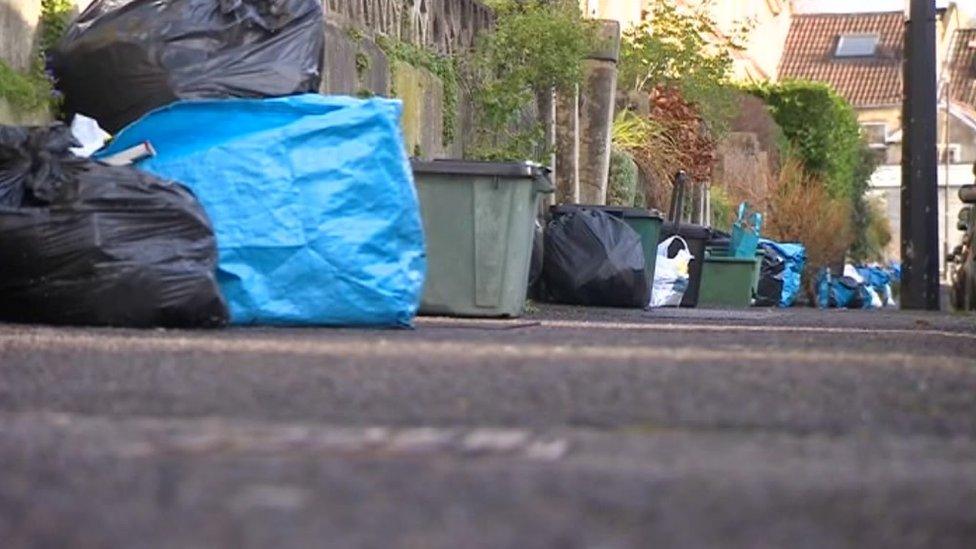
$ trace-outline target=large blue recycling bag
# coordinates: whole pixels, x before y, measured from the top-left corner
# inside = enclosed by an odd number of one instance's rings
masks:
[[[884,286],[891,283],[891,275],[884,269],[878,266],[862,266],[855,266],[856,271],[864,280],[867,285],[877,290],[883,290]]]
[[[773,253],[779,256],[785,262],[785,267],[781,275],[783,283],[779,307],[792,307],[799,297],[802,289],[802,276],[806,262],[806,254],[805,247],[798,243],[781,243],[766,239],[759,239],[759,245],[768,253]]]
[[[138,168],[183,183],[196,194],[213,221],[219,250],[218,281],[230,307],[232,324],[345,325],[390,326],[409,325],[418,308],[427,266],[419,205],[399,125],[401,102],[384,99],[365,100],[309,94],[271,99],[234,99],[179,102],[152,112],[123,130],[99,157],[110,155],[149,140],[158,154],[139,163]]]
[[[893,274],[887,268],[877,265],[859,266],[855,266],[857,273],[864,279],[866,288],[870,288],[880,298],[881,306],[894,306],[895,304],[893,296],[892,283]]]
[[[850,277],[844,276],[832,276],[825,266],[817,273],[817,286],[818,290],[817,301],[819,308],[839,308],[844,309],[851,308],[862,309],[871,308],[871,297],[865,285]]]

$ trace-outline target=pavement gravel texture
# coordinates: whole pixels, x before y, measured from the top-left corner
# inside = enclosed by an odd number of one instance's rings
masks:
[[[415,330],[231,329],[216,331],[147,331],[0,325],[0,547],[26,547],[511,547],[610,548],[653,547],[976,547],[976,317],[928,313],[752,309],[747,311],[659,310],[652,312],[544,306],[515,321],[420,318]]]

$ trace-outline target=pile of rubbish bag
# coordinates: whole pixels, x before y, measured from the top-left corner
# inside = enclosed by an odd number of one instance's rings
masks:
[[[787,308],[795,306],[803,296],[802,276],[807,262],[805,245],[795,242],[779,242],[764,238],[756,237],[754,253],[758,254],[760,262],[760,272],[755,294],[754,306]],[[731,248],[732,234],[716,231],[709,243],[709,247],[720,249]]]
[[[896,306],[892,286],[899,278],[900,270],[879,265],[859,266],[847,264],[840,276],[833,276],[830,269],[824,268],[818,273],[816,286],[817,290],[817,306],[821,308],[865,309],[877,309]]]
[[[317,92],[322,71],[324,34],[322,4],[316,0],[95,0],[69,27],[49,60],[68,111],[76,115],[71,129],[59,124],[43,128],[0,127],[0,320],[85,325],[192,327],[242,324],[409,327],[418,309],[426,272],[426,254],[418,201],[400,127],[402,104],[394,100],[319,96]]]
[[[706,254],[714,253],[721,256],[757,260],[757,275],[752,290],[752,305],[770,307],[793,307],[802,295],[802,276],[806,263],[806,250],[802,244],[777,242],[760,237],[763,216],[743,203],[739,209],[739,215],[731,233],[724,233],[695,225],[689,227],[703,230],[685,231],[682,224],[673,235],[663,235],[657,245],[653,273],[647,271],[645,252],[652,247],[641,241],[641,235],[620,217],[606,212],[616,211],[613,207],[574,205],[555,207],[542,235],[538,229],[532,255],[543,260],[533,267],[530,283],[530,294],[534,299],[574,305],[635,308],[647,308],[687,306],[685,297],[692,286],[700,284],[700,280],[694,281],[696,262],[706,261]],[[699,240],[697,253],[682,233]],[[644,210],[651,218],[660,215]],[[628,216],[642,217],[630,211]]]
[[[409,326],[420,306],[427,265],[420,206],[400,126],[402,104],[397,100],[317,96],[323,68],[323,7],[319,0],[95,0],[70,25],[48,60],[68,113],[76,116],[71,129],[59,124],[41,128],[0,127],[0,320],[122,326],[215,327],[225,325]],[[656,212],[574,205],[536,230],[529,278],[515,277],[541,299],[576,305],[642,308],[697,305],[703,279],[713,290],[734,279],[735,304],[790,307],[798,301],[806,258],[803,245],[761,239],[762,215],[742,203],[732,230],[722,243],[710,241],[714,232],[704,225],[683,233],[684,173],[677,174],[670,231]],[[891,271],[873,267],[852,268],[841,276],[821,275],[818,304],[825,307],[879,307],[893,304]]]

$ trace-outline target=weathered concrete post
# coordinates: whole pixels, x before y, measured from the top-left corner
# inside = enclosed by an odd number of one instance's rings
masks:
[[[557,93],[555,109],[555,155],[554,178],[556,188],[555,197],[555,202],[559,204],[580,202],[579,170],[579,121],[578,94]]]
[[[590,204],[606,204],[611,142],[611,133],[617,89],[617,65],[619,57],[621,34],[619,22],[600,20],[598,47],[584,63],[585,77],[580,93],[579,148],[579,175],[580,201]]]

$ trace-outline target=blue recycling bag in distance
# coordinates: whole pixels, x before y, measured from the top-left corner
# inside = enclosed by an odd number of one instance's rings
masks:
[[[784,243],[760,238],[759,245],[769,253],[773,253],[779,256],[785,263],[784,271],[780,275],[783,283],[779,306],[785,308],[792,307],[798,299],[802,291],[802,277],[806,263],[806,251],[804,245],[797,243]]]
[[[139,163],[138,167],[156,175],[182,183],[196,194],[213,221],[219,250],[218,281],[229,304],[232,324],[363,326],[409,325],[419,305],[427,265],[419,206],[399,124],[402,105],[398,100],[353,98],[308,94],[281,98],[208,100],[178,102],[150,113],[123,130],[99,156],[105,157],[149,140],[158,154]]]

